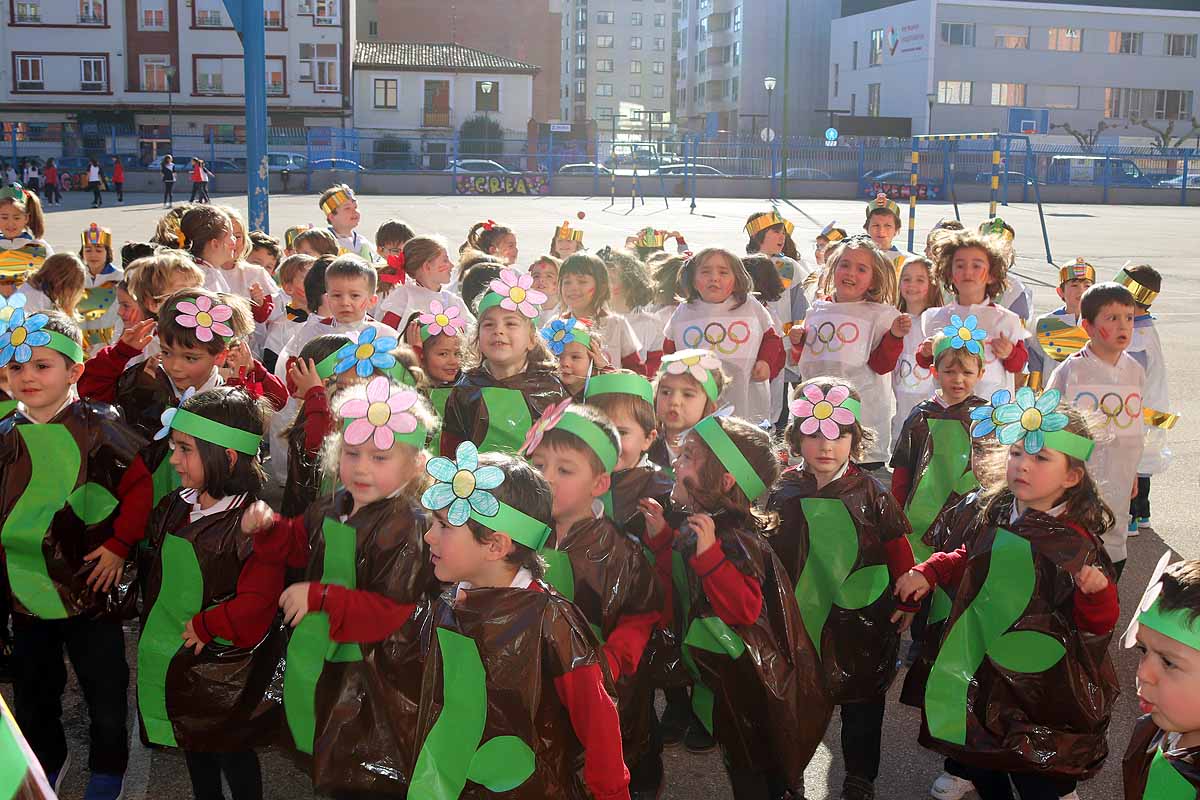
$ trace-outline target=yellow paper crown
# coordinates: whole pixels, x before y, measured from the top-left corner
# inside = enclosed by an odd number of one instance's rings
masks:
[[[1157,296],[1159,292],[1143,285],[1123,269],[1114,277],[1114,281],[1126,287],[1131,293],[1136,303],[1146,307],[1150,307]]]
[[[1059,271],[1059,278],[1060,286],[1072,280],[1087,280],[1094,283],[1096,279],[1096,273],[1095,268],[1082,257],[1078,257],[1074,263],[1063,266]]]
[[[883,193],[878,193],[874,199],[867,204],[866,211],[866,216],[869,218],[872,212],[878,210],[886,210],[893,214],[898,218],[900,217],[900,208],[898,204],[889,198]]]
[[[94,245],[111,247],[112,241],[111,231],[109,229],[100,227],[98,224],[93,222],[81,233],[82,245]]]
[[[979,234],[986,236],[1001,236],[1011,242],[1015,237],[1015,230],[1000,217],[995,217],[981,223],[979,227]]]
[[[582,242],[584,234],[582,230],[572,229],[568,221],[564,221],[556,230],[554,239],[558,240],[562,240]]]
[[[647,227],[638,232],[637,237],[637,247],[662,248],[667,238],[665,231]]]
[[[285,247],[289,249],[293,248],[296,238],[301,234],[313,229],[314,226],[310,224],[303,224],[291,227],[286,230],[284,235],[285,241]]]
[[[818,235],[819,238],[825,238],[830,245],[846,238],[847,234],[844,230],[838,227],[836,221],[832,221],[824,227]]]
[[[774,210],[756,215],[746,224],[744,229],[748,236],[752,237],[766,229],[778,225],[783,225],[787,235],[791,236],[794,230],[794,224],[782,217],[778,212]]]
[[[348,202],[355,200],[354,194],[352,190],[345,188],[336,191],[321,203],[321,210],[328,216],[333,214],[339,207]]]

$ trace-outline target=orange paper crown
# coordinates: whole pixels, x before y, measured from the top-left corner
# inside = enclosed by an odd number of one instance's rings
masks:
[[[578,229],[572,229],[568,221],[564,221],[556,230],[554,238],[558,240],[576,241],[582,243],[584,232]]]
[[[82,245],[86,246],[90,245],[111,247],[112,241],[111,230],[101,227],[93,221],[82,233]]]
[[[768,228],[778,225],[783,225],[787,235],[791,236],[794,230],[794,224],[784,218],[776,211],[771,211],[756,215],[745,225],[745,232],[751,237]]]
[[[869,218],[872,212],[878,210],[886,210],[893,214],[898,218],[900,217],[900,206],[881,192],[877,194],[875,198],[867,204],[866,211],[866,216]]]

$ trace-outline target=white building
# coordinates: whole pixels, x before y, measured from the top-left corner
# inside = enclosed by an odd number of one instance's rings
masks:
[[[850,109],[857,116],[909,117],[914,133],[999,132],[1065,135],[1064,130],[1050,127],[1065,124],[1084,133],[1105,126],[1099,141],[1146,139],[1154,134],[1130,121],[1139,117],[1162,129],[1173,119],[1186,134],[1196,113],[1195,97],[1200,85],[1197,39],[1200,34],[1200,5],[1179,0],[1156,0],[1123,7],[1115,0],[1100,0],[1092,5],[1053,1],[977,0],[915,0],[894,5],[884,0],[853,0],[844,4],[850,13],[832,22],[829,85],[830,104]]]

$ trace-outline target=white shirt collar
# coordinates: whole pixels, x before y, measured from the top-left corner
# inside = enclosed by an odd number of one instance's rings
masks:
[[[199,503],[200,491],[193,489],[182,489],[180,495],[183,500],[191,504],[192,508],[189,515],[189,524],[203,518],[224,512],[239,505],[244,502],[246,495],[242,494],[227,496],[218,500],[210,507],[206,509],[200,507]]]
[[[195,390],[198,393],[223,385],[224,381],[220,375],[218,369],[214,366],[212,372],[207,380]],[[177,399],[182,397],[183,393],[175,383],[168,373],[167,376],[175,396]]]
[[[533,577],[530,571],[526,568],[522,567],[518,571],[511,582],[508,588],[527,589],[533,583]],[[461,581],[456,586],[454,591],[455,603],[459,602],[463,597],[464,593],[474,588],[474,585],[468,581]]]
[[[69,389],[66,400],[62,403],[48,419],[53,419],[71,404],[79,400],[74,384]],[[30,414],[27,407],[22,403],[18,401],[17,409],[20,413],[32,422],[38,424]]]
[[[1024,504],[1018,501],[1014,501],[1009,520],[1010,524],[1016,523],[1028,509]],[[1065,513],[1067,509],[1066,503],[1062,503],[1045,512],[1048,516],[1054,517],[1058,517]]]
[[[839,470],[829,482],[831,483],[838,480],[846,474],[850,465],[848,460]],[[802,468],[811,475],[812,473],[808,471],[806,465]]]

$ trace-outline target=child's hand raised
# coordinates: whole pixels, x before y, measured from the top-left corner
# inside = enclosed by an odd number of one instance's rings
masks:
[[[752,380],[758,382],[770,380],[770,365],[765,361],[760,360],[755,362],[751,375]]]
[[[657,501],[651,498],[644,498],[638,501],[638,506],[645,519],[647,536],[652,539],[659,537],[666,526],[664,509]]]
[[[310,610],[308,605],[309,581],[290,585],[279,598],[279,605],[282,609],[284,614],[284,621],[293,627],[297,626]]]
[[[303,399],[311,389],[325,384],[323,380],[318,373],[315,362],[311,359],[297,359],[288,368],[289,376],[295,388],[296,396]]]
[[[910,570],[895,582],[894,594],[902,601],[911,603],[921,599],[932,589],[931,585],[923,575],[915,570]]]
[[[697,538],[696,556],[700,555],[716,544],[716,534],[715,523],[712,517],[706,514],[692,514],[687,520]]]
[[[913,323],[912,317],[907,314],[902,314],[893,321],[890,331],[896,338],[903,338],[911,331]]]
[[[1001,360],[1007,359],[1012,352],[1015,346],[1014,342],[1002,335],[992,339],[989,343],[995,355]]]
[[[801,324],[796,324],[789,330],[789,340],[794,348],[799,348],[803,347],[805,341],[806,331],[805,327]]]
[[[249,289],[249,293],[252,304],[256,306],[262,305],[265,298],[265,292],[261,284],[254,282]]]
[[[189,619],[186,624],[182,637],[185,647],[192,648],[195,654],[199,655],[206,644],[196,635],[192,621]]]
[[[1107,576],[1097,567],[1090,565],[1085,565],[1074,576],[1078,589],[1086,595],[1094,594],[1102,591],[1110,584]]]
[[[405,333],[405,339],[407,344],[415,349],[422,348],[422,343],[420,336],[420,330],[421,326],[419,319],[413,318],[407,327]]]
[[[119,340],[139,352],[143,351],[156,334],[156,321],[148,318],[124,330]]]
[[[932,337],[922,341],[918,348],[918,355],[923,359],[932,361],[933,357],[933,341]]]
[[[256,501],[244,511],[241,521],[241,528],[243,533],[250,535],[269,529],[273,526],[275,519],[274,511],[264,502]]]

